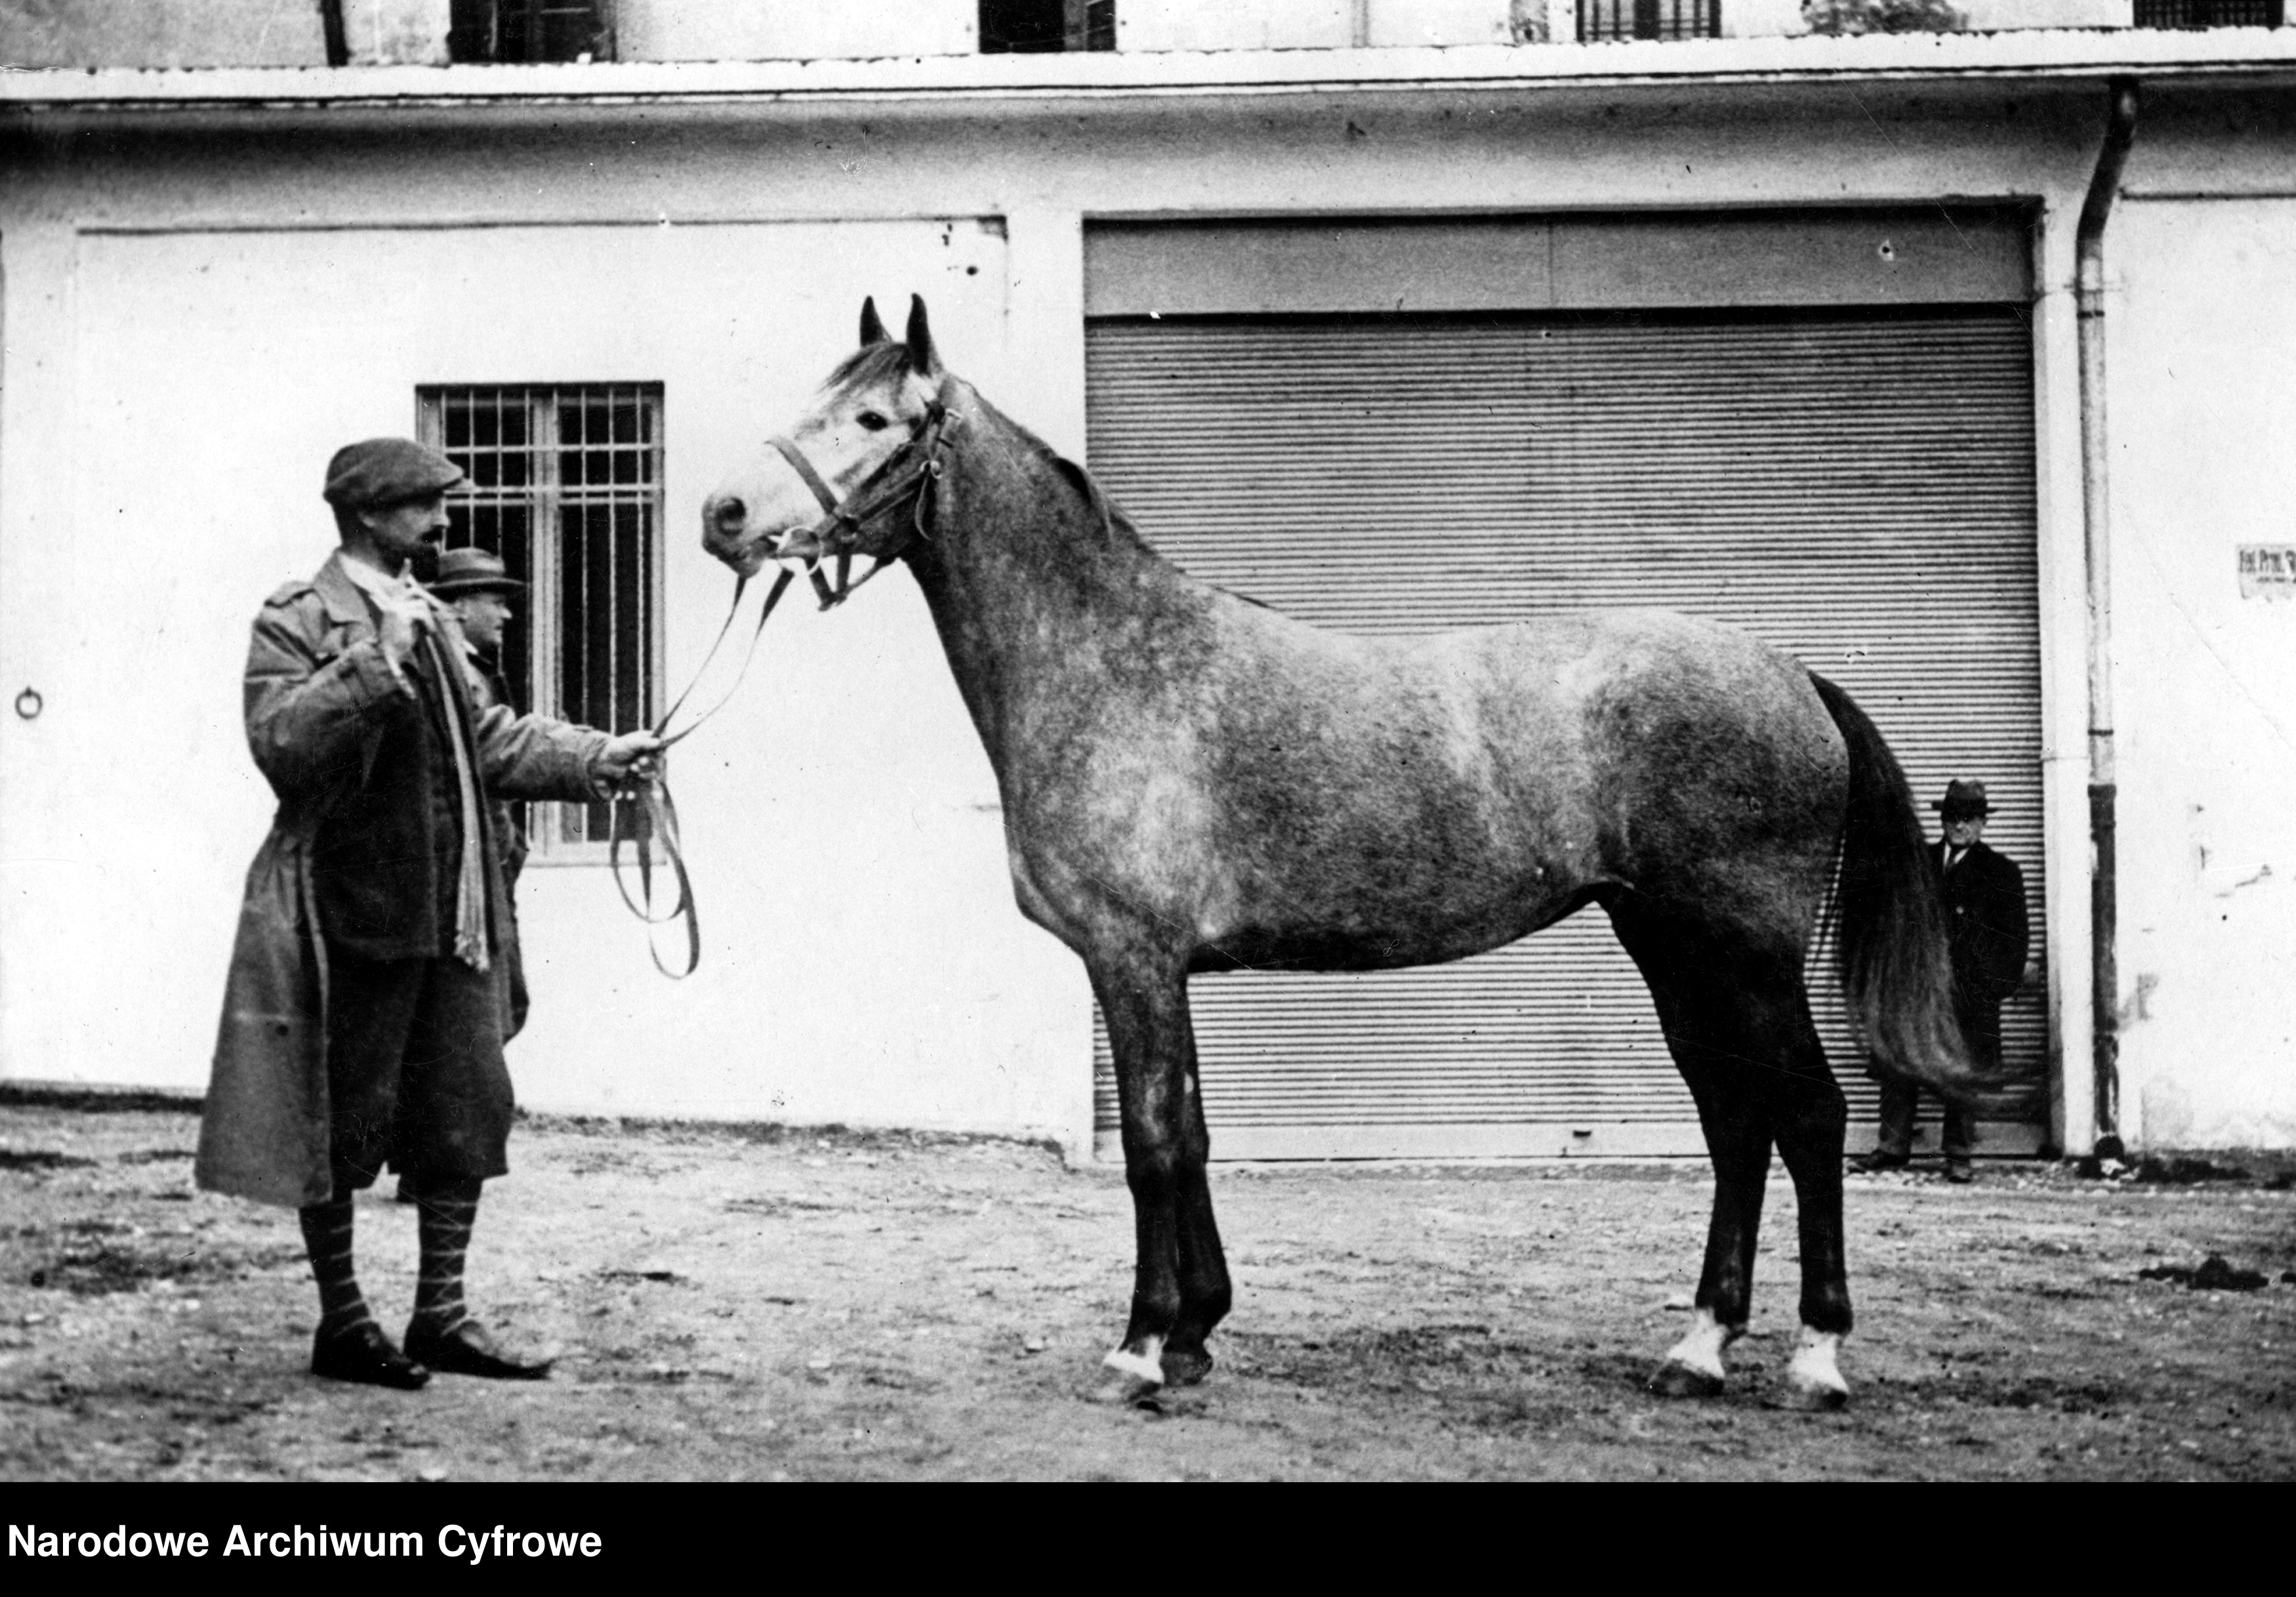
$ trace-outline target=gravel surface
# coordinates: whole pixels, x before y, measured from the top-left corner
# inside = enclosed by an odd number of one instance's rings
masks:
[[[2169,1180],[2083,1180],[2067,1166],[1988,1165],[1967,1189],[1921,1173],[1849,1178],[1848,1206],[1858,1330],[1843,1350],[1853,1406],[1832,1416],[1769,1407],[1796,1334],[1792,1190],[1773,1180],[1753,1334],[1734,1350],[1731,1390],[1713,1401],[1653,1399],[1642,1383],[1685,1323],[1710,1190],[1703,1164],[1218,1167],[1213,1180],[1239,1291],[1209,1381],[1141,1411],[1092,1401],[1128,1297],[1132,1222],[1120,1172],[1066,1168],[1050,1150],[1000,1141],[529,1121],[512,1138],[513,1176],[489,1187],[471,1263],[473,1309],[514,1346],[561,1355],[549,1383],[504,1386],[444,1376],[412,1395],[324,1383],[306,1372],[316,1307],[292,1214],[192,1191],[189,1115],[0,1104],[0,1478],[2289,1478],[2296,1470],[2296,1193],[2273,1165],[2153,1167]],[[358,1205],[361,1272],[377,1314],[396,1335],[413,1294],[414,1213],[378,1190]]]

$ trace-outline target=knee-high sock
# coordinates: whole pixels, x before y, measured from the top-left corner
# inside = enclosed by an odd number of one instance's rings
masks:
[[[466,1318],[463,1288],[464,1262],[479,1205],[480,1185],[476,1181],[422,1188],[417,1194],[421,1261],[413,1319],[432,1333],[448,1330]]]
[[[351,1198],[345,1197],[300,1208],[299,1214],[313,1272],[319,1291],[322,1312],[320,1335],[332,1337],[372,1319],[355,1276],[353,1251],[353,1206]]]

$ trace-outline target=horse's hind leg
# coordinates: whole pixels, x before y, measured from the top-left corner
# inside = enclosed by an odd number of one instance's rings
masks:
[[[1186,1000],[1183,965],[1136,958],[1091,961],[1092,979],[1108,1025],[1119,1092],[1128,1181],[1135,1204],[1137,1258],[1130,1319],[1123,1339],[1103,1362],[1119,1375],[1114,1396],[1137,1400],[1166,1383],[1198,1380],[1210,1365],[1204,1339],[1229,1306],[1231,1288],[1213,1215],[1205,1167],[1210,1149],[1197,1087],[1193,1039]]]
[[[1844,1098],[1819,1054],[1816,1077],[1798,1072],[1777,1083],[1773,1119],[1779,1151],[1795,1184],[1803,1281],[1800,1303],[1801,1340],[1788,1371],[1786,1401],[1797,1408],[1832,1409],[1846,1404],[1849,1391],[1838,1368],[1839,1340],[1851,1329],[1852,1315],[1847,1284],[1842,1172],[1847,1115]]]
[[[1646,978],[1671,1052],[1698,1105],[1717,1177],[1714,1206],[1693,1329],[1669,1354],[1653,1386],[1663,1392],[1710,1393],[1719,1388],[1722,1348],[1743,1332],[1750,1313],[1755,1251],[1773,1138],[1796,1181],[1801,1242],[1803,1346],[1789,1372],[1789,1400],[1808,1406],[1837,1406],[1846,1396],[1833,1352],[1850,1319],[1842,1240],[1840,1163],[1845,1109],[1808,1012],[1797,950],[1737,927],[1722,931],[1670,926],[1628,903],[1611,906],[1614,926]]]
[[[1720,1393],[1726,1378],[1722,1350],[1745,1333],[1751,1312],[1753,1271],[1771,1148],[1769,1131],[1750,1095],[1734,1089],[1724,1072],[1680,1061],[1683,1050],[1677,1049],[1677,1060],[1693,1090],[1717,1179],[1705,1255],[1690,1330],[1669,1350],[1652,1382],[1652,1389],[1667,1395],[1712,1395]]]

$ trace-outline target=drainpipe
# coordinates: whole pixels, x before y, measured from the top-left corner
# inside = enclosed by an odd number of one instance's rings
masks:
[[[341,67],[348,64],[349,57],[342,0],[319,0],[326,60],[329,67]]]
[[[2103,143],[2079,218],[2076,235],[2079,381],[2083,469],[2084,547],[2087,571],[2089,805],[2091,840],[2092,982],[2095,1152],[2100,1157],[2120,1158],[2126,1150],[2119,1132],[2116,794],[2110,622],[2112,613],[2106,412],[2103,233],[2133,141],[2139,97],[2136,78],[2113,78]]]

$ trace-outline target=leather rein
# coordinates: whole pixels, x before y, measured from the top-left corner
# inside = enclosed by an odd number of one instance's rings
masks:
[[[944,470],[943,452],[956,420],[936,397],[912,431],[908,442],[840,501],[791,439],[778,434],[768,440],[822,506],[824,514],[805,535],[816,551],[806,560],[807,574],[825,613],[922,541],[930,541],[931,505]],[[622,874],[625,800],[612,802],[609,865],[623,902],[648,928],[682,918],[687,933],[685,968],[674,971],[664,962],[649,930],[649,951],[659,971],[676,981],[698,968],[701,945],[695,901],[682,846],[676,808],[664,770],[650,781],[638,799],[644,819],[630,830],[640,886],[634,897]],[[738,575],[728,614],[691,681],[652,729],[666,750],[691,735],[730,702],[753,660],[766,624],[796,573],[783,564],[767,594],[734,682],[716,702],[676,733],[668,729],[729,635],[749,582],[749,575]],[[911,514],[891,547],[871,556],[873,564],[857,580],[851,578],[851,562],[868,525],[906,499],[911,501]],[[657,912],[654,906],[652,844],[658,840],[678,891],[669,909]],[[824,556],[835,559],[834,584],[821,568]]]

